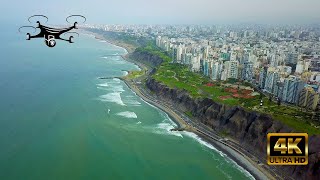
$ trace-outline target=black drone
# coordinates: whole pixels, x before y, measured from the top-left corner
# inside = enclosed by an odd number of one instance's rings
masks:
[[[73,26],[66,28],[54,28],[42,25],[39,21],[36,21],[37,25],[38,23],[37,27],[31,26],[22,26],[19,28],[19,32],[21,32],[20,30],[23,28],[32,28],[36,31],[37,28],[41,30],[40,31],[37,35],[32,35],[29,33],[25,34],[27,35],[27,39],[25,40],[30,40],[34,38],[45,38],[45,44],[49,47],[54,47],[56,44],[56,39],[67,41],[67,42],[72,43],[73,36],[69,36],[69,39],[65,39],[61,37],[62,34],[69,33],[73,33],[79,35],[77,32],[69,32],[74,29],[78,29],[77,26],[78,23],[76,22],[73,23]],[[81,15],[71,15],[66,18],[66,21],[69,23],[68,19],[72,17],[80,17],[84,19],[83,24],[86,20],[87,19],[83,16]],[[46,18],[46,22],[48,22],[48,18],[46,16],[42,15],[34,15],[30,17],[29,16],[28,21],[31,23],[30,19],[34,17],[42,17]]]

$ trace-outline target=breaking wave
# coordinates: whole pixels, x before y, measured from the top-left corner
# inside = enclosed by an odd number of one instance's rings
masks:
[[[116,114],[116,115],[128,118],[137,118],[137,114],[136,116],[135,112],[125,111],[126,112],[121,112]]]
[[[103,83],[101,84],[97,84],[98,86],[103,87],[108,87],[109,86],[108,83]]]
[[[120,92],[112,92],[114,93],[110,93],[100,96],[99,99],[100,101],[107,102],[112,102],[120,105],[125,106],[125,105],[122,100],[121,97]]]
[[[183,134],[194,139],[202,145],[210,149],[215,151],[215,152],[219,153],[220,156],[224,158],[227,163],[229,163],[243,173],[249,178],[251,179],[255,179],[249,172],[242,167],[238,165],[235,161],[230,158],[224,153],[221,151],[220,151],[217,149],[212,145],[203,140],[197,135],[195,133],[184,131]],[[221,168],[217,167],[218,168],[223,172],[226,176],[231,178],[230,175],[226,174]]]

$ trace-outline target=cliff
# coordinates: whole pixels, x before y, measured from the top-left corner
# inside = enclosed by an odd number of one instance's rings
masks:
[[[150,90],[154,92],[162,99],[175,104],[178,109],[185,112],[191,112],[195,120],[203,123],[218,132],[222,132],[238,142],[249,151],[262,159],[266,159],[267,133],[272,132],[293,132],[295,131],[278,121],[274,120],[269,116],[264,114],[260,114],[256,112],[248,111],[241,107],[231,107],[217,103],[210,99],[194,99],[185,91],[177,89],[172,89],[150,78],[146,81],[146,85]],[[283,177],[290,177],[296,179],[320,179],[320,135],[316,135],[309,137],[309,164],[305,166],[274,166],[281,172],[283,172]],[[153,57],[147,54],[141,54],[137,53],[133,57],[148,58],[143,61],[148,61],[155,65],[160,63],[159,59]]]
[[[141,51],[138,49],[132,53],[129,54],[129,58],[147,65],[151,67],[155,67],[160,65],[163,61],[160,57],[150,52],[145,51]]]

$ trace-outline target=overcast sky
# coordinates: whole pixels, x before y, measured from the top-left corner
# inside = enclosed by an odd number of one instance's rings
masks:
[[[118,24],[209,24],[222,23],[226,24],[233,23],[320,23],[320,0],[159,0],[119,0],[115,1],[103,0],[52,0],[48,1],[38,0],[27,1],[17,0],[0,0],[1,4],[0,11],[1,15],[1,20],[10,20],[25,21],[28,16],[35,14],[43,14],[48,16],[50,21],[55,23],[64,22],[64,18],[71,14],[81,14],[86,16],[89,23]]]

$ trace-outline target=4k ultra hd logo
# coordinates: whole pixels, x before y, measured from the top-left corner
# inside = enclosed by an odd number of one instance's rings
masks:
[[[306,133],[268,133],[267,138],[267,163],[270,165],[307,165],[308,163],[308,134]]]

